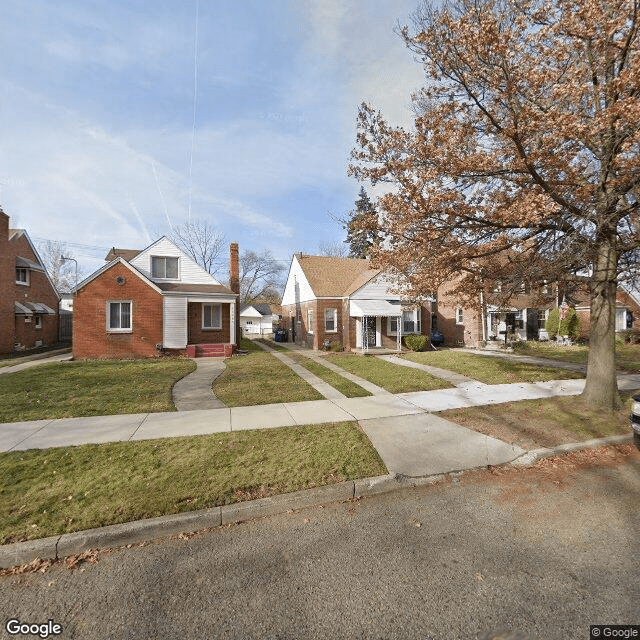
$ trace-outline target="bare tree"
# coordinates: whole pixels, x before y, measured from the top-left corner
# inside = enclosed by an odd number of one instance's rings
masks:
[[[175,226],[169,235],[190,257],[211,274],[215,274],[221,265],[217,262],[226,246],[225,236],[206,220],[195,219],[190,221],[186,221],[181,225]]]
[[[256,300],[275,299],[279,299],[279,292],[282,287],[282,276],[285,270],[285,266],[273,257],[269,250],[265,250],[259,253],[252,251],[244,251],[240,256],[240,300],[242,304],[248,304]]]
[[[318,249],[319,255],[323,256],[332,257],[347,257],[348,253],[348,248],[344,242],[338,241],[327,241],[320,244]]]
[[[73,253],[69,250],[66,243],[57,241],[48,240],[38,244],[39,253],[48,274],[58,292],[69,292],[73,290],[76,284],[76,270],[77,260]],[[78,282],[82,279],[84,272],[78,265],[77,272]],[[72,260],[62,260],[63,257],[69,258]]]

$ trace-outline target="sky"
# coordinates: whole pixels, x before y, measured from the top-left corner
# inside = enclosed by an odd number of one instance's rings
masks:
[[[33,240],[65,241],[86,274],[102,265],[109,247],[143,248],[189,218],[207,221],[244,250],[268,250],[287,266],[293,252],[317,253],[321,244],[344,240],[345,232],[336,220],[352,210],[361,185],[347,175],[350,151],[355,145],[357,108],[363,100],[372,103],[391,123],[411,125],[411,93],[423,85],[423,73],[393,29],[408,22],[418,0],[69,0],[2,0],[0,18],[4,26],[0,74],[0,203],[14,228],[25,228]]]

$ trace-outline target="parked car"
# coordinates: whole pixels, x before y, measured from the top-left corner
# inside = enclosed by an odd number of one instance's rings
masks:
[[[432,330],[430,336],[431,344],[435,346],[440,346],[444,344],[444,337],[442,333],[437,330]]]

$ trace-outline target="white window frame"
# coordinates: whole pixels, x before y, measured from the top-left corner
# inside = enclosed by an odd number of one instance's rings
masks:
[[[464,311],[462,307],[458,306],[455,310],[455,315],[456,325],[464,325]]]
[[[28,268],[24,267],[16,267],[16,277],[15,279],[17,284],[25,286],[30,286],[30,272]],[[25,276],[25,280],[20,280],[18,277],[18,272],[24,272]]]
[[[37,329],[41,329],[42,327],[42,316],[38,315],[36,315],[34,321],[34,328]]]
[[[180,261],[179,257],[175,256],[159,256],[151,255],[151,272],[152,278],[159,280],[176,281],[180,279]],[[166,274],[167,270],[166,268],[166,264],[167,259],[176,260],[177,264],[177,275],[174,277],[167,277]],[[164,276],[159,276],[154,273],[154,260],[164,260]]]
[[[308,309],[307,312],[307,333],[312,334],[314,334],[314,313],[313,309]]]
[[[421,322],[421,307],[412,307],[407,308],[402,308],[402,316],[387,316],[387,336],[397,336],[397,323],[399,320],[402,324],[402,335],[420,335],[422,331]],[[412,321],[414,325],[414,331],[405,331],[404,325],[405,319],[404,314],[409,313],[410,311],[412,315]],[[396,325],[395,330],[393,326],[394,322]]]
[[[131,333],[133,329],[133,317],[132,300],[108,300],[106,304],[106,329],[108,333]],[[129,327],[122,328],[120,327],[111,327],[111,304],[129,304]],[[120,321],[121,323],[122,308],[120,306]]]
[[[201,326],[202,330],[210,331],[215,330],[222,330],[222,307],[221,303],[202,303],[202,322]],[[211,326],[205,326],[205,307],[211,307]],[[218,307],[218,324],[216,325],[213,324],[214,316],[213,311],[213,307]]]
[[[324,308],[324,319],[325,327],[324,329],[325,333],[338,333],[337,318],[337,308]],[[333,321],[334,329],[328,329],[327,326],[328,312],[330,312],[331,318],[329,319]]]

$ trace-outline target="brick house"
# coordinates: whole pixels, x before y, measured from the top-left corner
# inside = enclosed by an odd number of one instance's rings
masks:
[[[0,353],[5,353],[55,344],[58,340],[59,320],[58,310],[59,296],[34,245],[24,229],[9,229],[9,216],[0,209]]]
[[[143,250],[111,249],[106,258],[107,263],[79,284],[75,292],[74,309],[73,353],[76,359],[154,357],[164,352],[193,355],[230,355],[239,340],[239,287],[238,244],[231,244],[231,288],[225,287],[187,255],[169,239],[164,236]]]
[[[292,259],[282,301],[283,313],[282,326],[288,330],[289,340],[316,350],[324,348],[325,343],[341,343],[346,350],[370,351],[378,348],[400,350],[402,336],[409,334],[430,334],[430,306],[405,301],[396,290],[398,281],[378,269],[372,269],[369,260],[295,254]]]
[[[472,302],[465,301],[451,292],[453,281],[439,287],[432,319],[432,326],[444,335],[445,345],[478,347],[483,343],[500,342],[506,340],[549,340],[545,325],[550,311],[564,301],[575,308],[580,319],[582,337],[587,338],[589,333],[590,305],[588,290],[584,287],[571,286],[558,282],[532,286],[528,283],[523,283],[520,289],[505,300],[498,282],[492,284]],[[640,301],[636,295],[620,287],[617,293],[616,314],[616,332],[628,330],[640,330]]]

